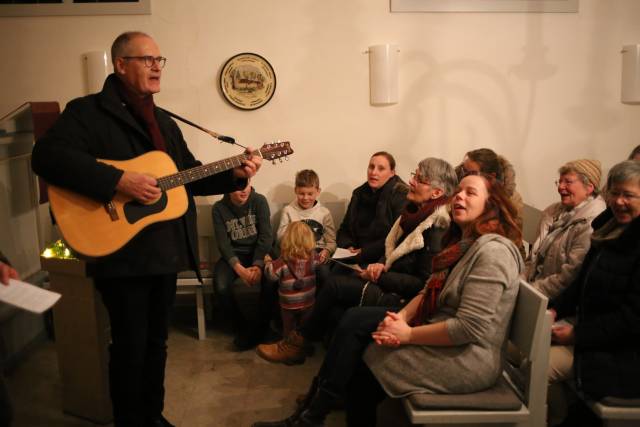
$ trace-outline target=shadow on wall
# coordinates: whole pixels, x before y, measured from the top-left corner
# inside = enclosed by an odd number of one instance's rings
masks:
[[[526,23],[524,27],[526,42],[522,49],[523,55],[520,62],[511,66],[506,73],[496,66],[480,60],[456,59],[440,62],[435,58],[422,52],[410,52],[404,55],[404,62],[419,63],[424,72],[411,81],[403,91],[403,105],[411,105],[404,115],[404,134],[399,137],[413,145],[423,144],[417,136],[428,131],[431,140],[436,142],[430,153],[453,162],[469,150],[482,147],[488,147],[509,159],[520,173],[520,166],[531,161],[526,150],[528,145],[538,146],[536,142],[528,142],[532,119],[538,107],[537,99],[541,82],[550,79],[558,73],[558,65],[550,63],[543,37],[542,20],[545,14],[531,13],[524,18]],[[471,118],[479,117],[477,122],[462,119],[455,113],[461,109],[468,109]],[[513,77],[523,82],[524,86],[514,87]],[[487,126],[484,132],[481,126]]]

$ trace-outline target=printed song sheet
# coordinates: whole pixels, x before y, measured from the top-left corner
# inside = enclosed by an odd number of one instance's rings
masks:
[[[8,287],[0,283],[0,301],[35,313],[42,313],[54,305],[61,296],[61,294],[43,289],[25,282],[10,278]]]

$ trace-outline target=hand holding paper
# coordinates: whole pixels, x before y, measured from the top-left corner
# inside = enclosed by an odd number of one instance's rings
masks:
[[[62,295],[46,290],[28,283],[13,279],[9,279],[9,286],[0,286],[0,301],[4,302],[17,307],[36,313],[42,313],[54,305]]]

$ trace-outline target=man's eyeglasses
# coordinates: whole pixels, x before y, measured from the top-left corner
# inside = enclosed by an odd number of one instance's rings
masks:
[[[424,178],[419,174],[415,172],[411,172],[410,175],[411,179],[415,180],[417,182],[425,185],[429,185],[430,184],[429,181]]]
[[[160,56],[156,57],[150,56],[124,56],[123,58],[128,60],[133,59],[144,61],[144,65],[150,69],[156,62],[161,70],[166,64],[167,58]]]

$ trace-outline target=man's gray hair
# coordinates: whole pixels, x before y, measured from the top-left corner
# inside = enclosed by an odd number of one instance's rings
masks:
[[[149,35],[143,32],[139,31],[128,31],[119,35],[114,41],[111,47],[111,57],[112,63],[115,67],[115,61],[117,57],[127,56],[129,44],[131,40],[137,37],[150,37]]]
[[[455,170],[449,163],[444,160],[436,158],[426,158],[418,163],[418,171],[421,177],[429,182],[432,187],[441,189],[446,197],[450,197],[453,195],[458,183],[458,179]]]
[[[613,185],[625,183],[630,181],[635,183],[640,184],[640,161],[626,160],[613,166],[609,172],[606,185],[606,190],[609,191]]]

